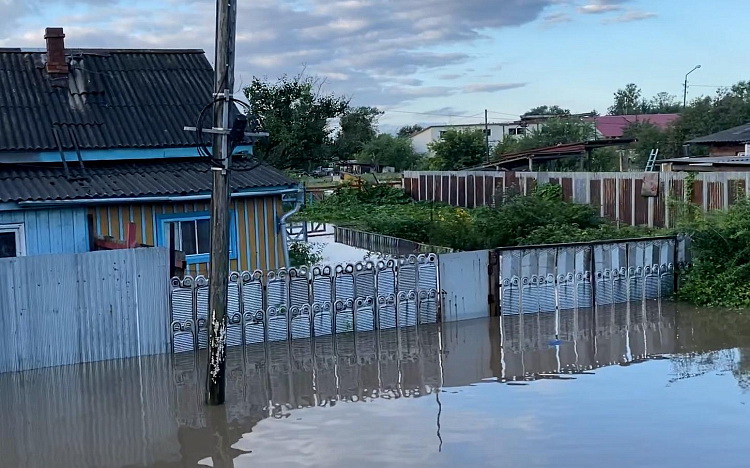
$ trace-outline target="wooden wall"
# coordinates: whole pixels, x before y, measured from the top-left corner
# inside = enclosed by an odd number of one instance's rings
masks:
[[[234,213],[236,221],[236,230],[237,258],[230,260],[230,267],[233,271],[278,269],[284,265],[284,251],[283,238],[276,230],[277,219],[283,214],[281,196],[275,197],[258,197],[238,199],[232,199],[230,208]],[[200,212],[210,210],[210,205],[208,201],[190,202],[92,206],[89,211],[94,220],[94,228],[98,236],[110,236],[116,239],[125,239],[127,226],[131,222],[136,224],[136,240],[139,244],[157,245],[157,216],[163,214]],[[186,274],[195,275],[208,275],[208,263],[198,263],[187,266]]]
[[[589,172],[484,172],[472,171],[450,172],[425,172],[407,171],[403,178],[403,187],[415,200],[444,202],[455,206],[470,207],[492,205],[508,191],[530,195],[537,184],[549,183],[561,185],[565,200],[597,206],[602,217],[625,224],[658,227],[669,227],[674,225],[675,215],[671,200],[682,200],[686,194],[687,172],[659,172],[659,192],[657,197],[645,197],[641,195],[644,173],[638,172],[593,173]],[[727,209],[740,197],[750,195],[750,172],[719,172],[713,173],[697,173],[691,187],[691,201],[707,210]]]

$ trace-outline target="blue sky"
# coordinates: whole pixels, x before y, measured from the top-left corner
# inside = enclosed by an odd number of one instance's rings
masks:
[[[382,130],[391,130],[403,124],[463,123],[479,119],[487,108],[493,121],[510,119],[537,105],[556,104],[577,112],[606,111],[615,90],[630,82],[638,83],[647,97],[664,90],[681,97],[684,74],[698,63],[703,67],[691,75],[690,96],[714,93],[712,86],[729,85],[749,77],[750,49],[745,46],[747,34],[742,22],[750,15],[750,0],[262,0],[239,2],[238,83],[246,83],[254,74],[271,78],[303,70],[326,79],[326,90],[351,97],[354,104],[378,106],[387,112],[381,119]],[[0,47],[42,47],[44,26],[64,26],[69,47],[197,47],[212,52],[214,0],[0,0]]]

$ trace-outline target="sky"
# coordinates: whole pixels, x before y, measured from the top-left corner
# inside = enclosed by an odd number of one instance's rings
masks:
[[[256,76],[274,80],[284,74],[306,73],[325,80],[325,91],[349,97],[353,105],[375,106],[386,112],[380,119],[380,131],[391,132],[405,124],[457,124],[483,121],[485,108],[491,121],[512,120],[536,105],[559,105],[575,112],[606,111],[614,92],[628,83],[638,83],[646,97],[665,91],[682,98],[684,74],[700,63],[701,68],[690,75],[689,97],[714,93],[718,86],[727,86],[750,77],[750,53],[744,19],[750,16],[750,0],[238,0],[237,88]],[[0,0],[0,47],[43,47],[45,26],[64,26],[68,47],[127,48],[203,48],[213,61],[215,0]]]

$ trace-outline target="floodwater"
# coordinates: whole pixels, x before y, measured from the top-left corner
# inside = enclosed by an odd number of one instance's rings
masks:
[[[266,348],[232,348],[228,360],[227,405],[209,408],[202,404],[203,356],[184,354],[79,365],[0,375],[0,466],[59,467],[160,466],[270,467],[317,466],[349,467],[388,466],[640,466],[747,466],[747,446],[750,429],[750,316],[732,312],[698,310],[670,303],[651,302],[603,309],[488,319],[299,341],[274,343]]]

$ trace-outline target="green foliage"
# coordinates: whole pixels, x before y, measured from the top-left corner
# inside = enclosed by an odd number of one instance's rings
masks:
[[[680,230],[691,236],[693,245],[693,264],[684,277],[684,282],[678,294],[680,298],[699,305],[744,308],[750,307],[750,201],[742,199],[725,212],[719,213],[705,214],[698,219],[690,219],[680,225]]]
[[[406,239],[421,243],[463,250],[487,249],[496,247],[568,241],[637,237],[649,232],[638,228],[618,229],[599,218],[594,207],[563,201],[560,187],[541,185],[530,197],[508,193],[494,208],[486,207],[467,209],[434,203],[414,202],[400,190],[391,187],[365,186],[361,190],[351,186],[342,187],[331,196],[304,209],[300,216],[305,219],[348,225],[364,230]]]
[[[292,242],[289,247],[289,259],[293,267],[307,266],[311,266],[321,262],[323,260],[322,251],[322,246],[315,244],[297,241],[298,242]]]
[[[440,139],[428,144],[428,149],[436,155],[432,159],[434,169],[439,170],[456,170],[481,164],[485,158],[486,150],[484,133],[480,130],[472,131],[447,130],[442,135]]]
[[[608,112],[611,115],[623,115],[642,114],[647,113],[648,104],[642,97],[641,89],[635,83],[630,83],[625,86],[625,88],[619,89],[614,93],[614,101],[613,105],[609,107]]]
[[[408,138],[417,133],[421,132],[424,128],[418,124],[412,125],[407,125],[400,128],[397,133],[397,137],[402,138]]]
[[[356,108],[347,110],[341,118],[339,124],[340,130],[332,148],[334,159],[341,161],[353,159],[357,153],[361,151],[364,147],[376,137],[377,133],[377,120],[384,113],[375,107],[358,107]]]
[[[280,169],[292,168],[306,170],[326,164],[331,158],[330,146],[332,141],[327,123],[329,119],[341,117],[348,108],[348,101],[344,98],[320,92],[321,83],[318,79],[300,74],[293,77],[284,75],[275,82],[271,82],[255,77],[244,91],[253,112],[260,120],[264,129],[270,133],[268,140],[259,142],[255,145],[254,155]]]
[[[381,166],[393,166],[398,173],[404,170],[412,169],[421,157],[414,150],[409,139],[396,137],[386,134],[381,134],[364,145],[361,151],[356,155],[356,159],[363,162],[372,163]]]
[[[595,135],[595,131],[592,123],[584,121],[578,118],[557,117],[548,120],[542,125],[525,136],[514,138],[506,138],[499,144],[495,146],[494,151],[495,155],[499,156],[503,154],[562,144],[574,143],[593,139]]]
[[[564,109],[557,105],[547,106],[549,105],[541,105],[533,108],[523,114],[523,116],[538,115],[546,115],[567,116],[571,114],[571,111],[568,109]]]

